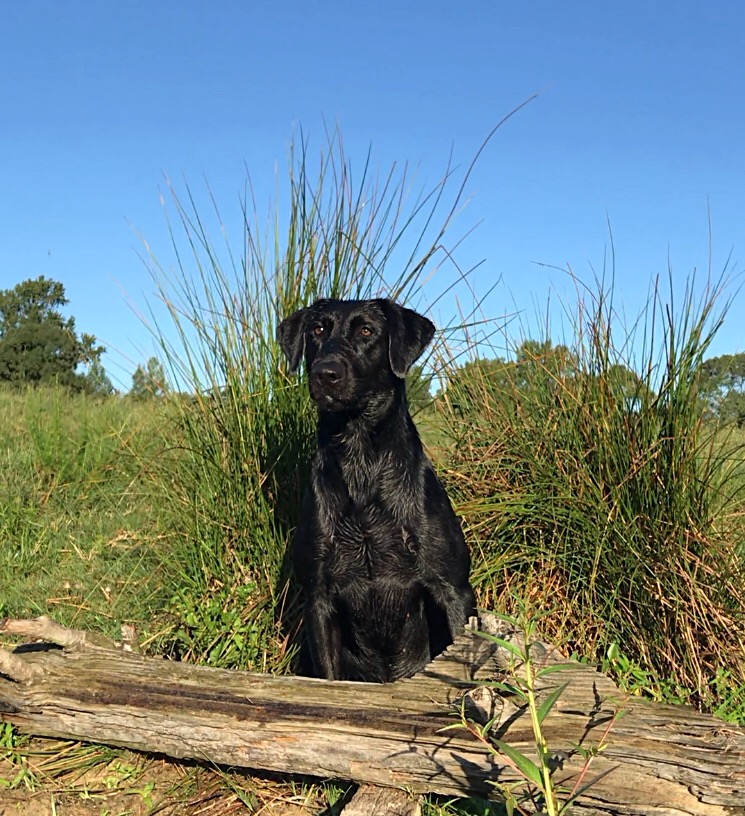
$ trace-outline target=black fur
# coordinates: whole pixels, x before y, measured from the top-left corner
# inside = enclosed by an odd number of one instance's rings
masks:
[[[363,301],[321,300],[282,321],[277,338],[294,371],[305,358],[311,394],[319,409],[318,446],[293,543],[293,564],[305,596],[305,624],[315,672],[319,677],[384,682],[414,674],[451,643],[475,610],[474,594],[469,583],[470,558],[458,520],[423,448],[407,407],[404,376],[432,338],[435,326],[426,318],[387,299]]]

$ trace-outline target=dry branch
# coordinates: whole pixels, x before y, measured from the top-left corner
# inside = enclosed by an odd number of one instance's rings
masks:
[[[493,759],[473,736],[463,730],[442,730],[457,721],[457,702],[470,690],[468,710],[488,717],[497,712],[496,735],[527,755],[534,755],[530,721],[523,709],[485,689],[473,691],[475,680],[500,677],[511,656],[469,631],[416,677],[385,685],[322,681],[308,678],[271,676],[193,666],[92,645],[89,639],[81,645],[1,651],[0,717],[27,733],[92,741],[240,767],[352,780],[372,785],[452,795],[494,795],[492,781],[519,782],[521,778],[509,765]],[[546,738],[557,759],[556,779],[571,789],[585,765],[579,749],[597,746],[619,708],[625,714],[614,723],[605,748],[593,761],[585,780],[601,776],[572,811],[578,814],[634,814],[638,816],[745,816],[745,731],[684,707],[654,704],[624,697],[608,678],[586,666],[578,665],[546,676],[552,684],[569,683],[544,725]],[[533,648],[543,662],[564,661],[554,648],[538,643]],[[490,616],[484,616],[481,626],[504,626]],[[19,623],[5,625],[5,630],[23,631]],[[520,639],[515,632],[501,631],[503,638]]]

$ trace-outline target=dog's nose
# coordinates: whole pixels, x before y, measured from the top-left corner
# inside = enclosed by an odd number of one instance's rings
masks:
[[[321,384],[329,386],[335,385],[342,379],[344,371],[342,364],[336,361],[330,360],[315,363],[312,367],[311,372],[312,377],[316,378]]]

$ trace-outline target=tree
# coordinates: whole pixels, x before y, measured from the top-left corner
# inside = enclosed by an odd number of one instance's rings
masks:
[[[477,358],[467,362],[450,373],[446,385],[447,398],[463,415],[482,408],[485,402],[510,400],[514,402],[516,371],[517,363],[506,361],[500,358]]]
[[[154,357],[150,357],[143,369],[143,365],[138,365],[132,377],[132,386],[130,392],[131,396],[137,399],[144,399],[164,396],[167,391],[167,386],[166,379],[162,364]]]
[[[564,345],[553,345],[550,340],[538,341],[527,339],[516,349],[515,360],[477,358],[466,363],[451,374],[447,384],[448,398],[464,413],[474,410],[480,410],[486,401],[491,404],[500,403],[512,414],[530,390],[539,388],[553,393],[561,383],[577,376],[578,370],[577,356]]]
[[[115,393],[115,389],[102,364],[99,360],[94,360],[85,375],[85,390],[90,393],[97,396],[108,396]]]
[[[733,354],[706,359],[701,365],[698,372],[699,392],[705,413],[709,414],[725,422],[735,422],[740,426],[745,425],[745,353]]]
[[[80,391],[86,388],[86,376],[76,371],[79,366],[98,363],[105,347],[97,345],[96,338],[88,334],[76,335],[74,317],[64,318],[59,310],[69,303],[62,283],[41,276],[18,283],[14,288],[0,291],[0,382],[37,385],[54,382]]]
[[[731,355],[723,355],[705,360],[698,369],[699,395],[706,413],[725,421],[735,421],[741,424],[745,418],[745,413],[742,409],[745,398],[745,353]]]
[[[553,345],[551,340],[538,341],[527,339],[516,349],[516,371],[518,387],[523,387],[538,382],[555,384],[557,381],[570,379],[578,373],[578,362],[577,355],[564,344]]]

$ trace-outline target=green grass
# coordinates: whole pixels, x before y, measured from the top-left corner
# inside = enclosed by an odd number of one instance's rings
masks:
[[[158,528],[150,489],[142,467],[158,444],[154,412],[120,398],[94,399],[55,388],[18,391],[0,389],[0,536],[0,551],[0,615],[27,616],[51,614],[62,623],[99,629],[118,637],[120,623],[130,620],[146,621],[164,601],[159,595],[157,568]]]

